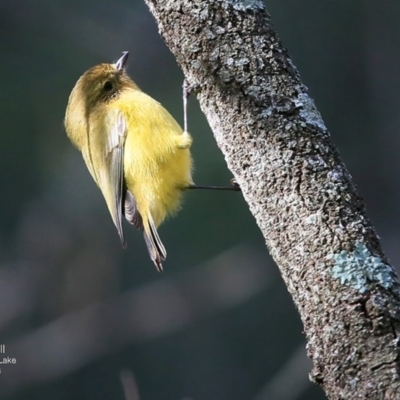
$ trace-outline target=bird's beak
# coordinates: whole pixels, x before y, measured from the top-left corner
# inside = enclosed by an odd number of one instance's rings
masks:
[[[126,63],[129,56],[129,52],[128,51],[124,51],[122,54],[122,55],[115,64],[115,66],[118,71],[122,71]]]

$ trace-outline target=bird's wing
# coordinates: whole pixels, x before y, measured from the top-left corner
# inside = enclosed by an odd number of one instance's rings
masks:
[[[90,144],[92,170],[89,168],[103,194],[113,221],[116,227],[122,243],[125,247],[125,241],[122,226],[122,222],[124,195],[124,145],[127,133],[127,128],[125,118],[122,112],[114,109],[107,112],[103,127],[101,132],[91,132],[92,136],[96,135],[102,139]]]
[[[138,229],[143,230],[144,226],[143,225],[143,220],[141,215],[137,209],[136,202],[136,201],[131,191],[127,190],[125,192],[124,215],[127,221]]]

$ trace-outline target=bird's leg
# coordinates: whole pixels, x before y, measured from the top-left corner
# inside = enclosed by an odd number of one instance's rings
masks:
[[[191,93],[199,87],[199,84],[189,84],[185,77],[183,84],[183,101],[184,123],[184,134],[188,134],[187,113],[187,100]],[[232,178],[230,182],[232,186],[230,187],[209,186],[197,185],[190,185],[184,189],[199,189],[218,190],[241,191],[241,189],[237,182],[235,178]],[[191,144],[191,140],[189,146],[181,148],[188,148]]]
[[[230,182],[232,186],[230,187],[211,186],[195,185],[194,184],[187,187],[186,189],[199,189],[218,190],[238,191],[241,191],[241,189],[237,182],[236,182],[235,178],[231,178]]]
[[[189,83],[185,77],[183,84],[183,102],[184,122],[184,132],[188,132],[187,113],[187,102],[188,98],[193,91],[199,87],[199,85],[197,84],[189,84]]]

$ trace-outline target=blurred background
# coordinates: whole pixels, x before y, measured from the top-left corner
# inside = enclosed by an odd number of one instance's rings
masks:
[[[0,399],[13,400],[73,399],[122,400],[249,400],[324,400],[322,391],[308,382],[309,363],[306,357],[302,324],[251,214],[239,193],[198,191],[187,193],[181,214],[163,224],[159,232],[169,252],[163,274],[157,273],[147,254],[141,233],[125,225],[129,249],[123,250],[102,196],[85,166],[80,154],[72,147],[63,130],[63,117],[70,91],[82,72],[97,63],[115,61],[124,49],[131,52],[128,71],[142,89],[161,102],[182,123],[182,74],[159,35],[153,18],[142,0],[115,0],[109,3],[92,0],[18,0],[0,2],[0,112],[1,132],[0,161],[0,343],[6,345],[4,356],[16,358],[16,365],[0,365]],[[266,4],[278,33],[297,66],[367,204],[368,211],[381,237],[384,249],[394,265],[399,265],[400,145],[400,3],[371,1],[267,0]],[[226,185],[231,176],[194,97],[189,100],[189,129],[194,138],[195,180],[198,184]]]

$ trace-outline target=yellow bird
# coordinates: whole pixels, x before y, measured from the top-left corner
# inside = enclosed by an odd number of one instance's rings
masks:
[[[122,217],[139,229],[143,230],[145,240],[150,256],[156,267],[160,271],[167,254],[156,229],[169,214],[176,212],[179,207],[182,192],[193,185],[191,173],[192,161],[190,150],[192,139],[188,132],[184,132],[176,121],[161,104],[140,90],[127,74],[124,68],[129,54],[125,51],[118,61],[112,64],[100,64],[86,71],[77,82],[70,95],[64,121],[67,134],[71,141],[82,153],[85,162],[93,178],[103,194],[113,221],[124,246],[125,242],[122,225]]]

